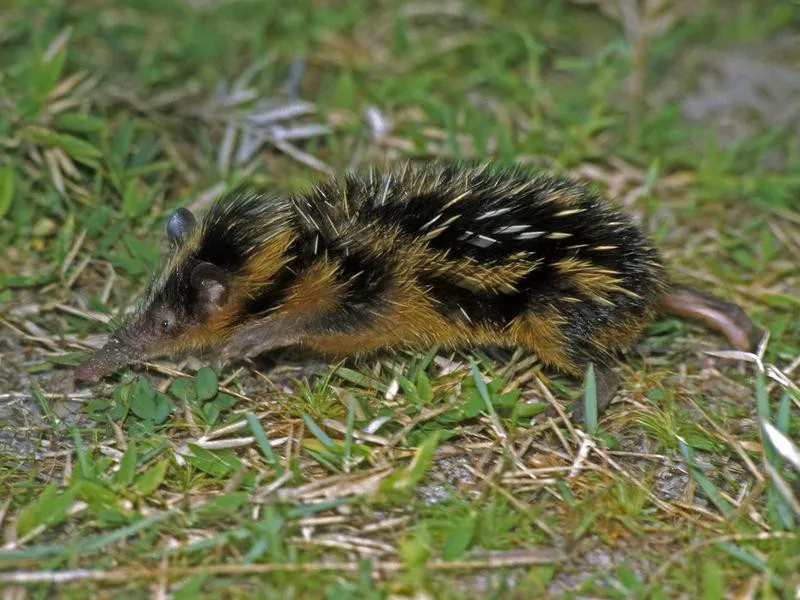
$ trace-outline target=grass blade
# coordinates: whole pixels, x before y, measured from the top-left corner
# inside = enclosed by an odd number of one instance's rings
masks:
[[[272,447],[267,435],[260,422],[253,413],[247,412],[245,416],[251,431],[264,456],[269,463],[275,466],[279,475],[283,473],[283,467],[277,455]]]
[[[589,363],[587,369],[585,381],[584,406],[584,425],[587,433],[592,436],[595,436],[597,432],[598,420],[597,393],[596,381],[593,364]]]

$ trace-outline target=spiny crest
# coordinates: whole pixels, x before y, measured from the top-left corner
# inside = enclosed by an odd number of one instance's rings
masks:
[[[231,275],[241,270],[254,255],[273,237],[285,229],[285,225],[292,213],[284,199],[253,192],[241,187],[218,198],[211,206],[201,223],[196,224],[193,214],[184,208],[176,210],[169,219],[166,226],[170,249],[148,285],[144,300],[138,312],[146,311],[155,302],[178,305],[192,295],[191,273],[200,263],[207,263]]]
[[[196,250],[194,258],[212,263],[227,271],[237,271],[246,263],[247,259],[285,229],[292,214],[291,207],[285,198],[259,193],[250,192],[243,188],[238,188],[214,203],[205,217],[197,236]]]
[[[307,193],[292,197],[291,202],[296,214],[295,220],[316,255],[319,248],[337,243],[345,251],[367,243],[371,236],[385,238],[388,231],[396,232],[399,246],[421,245],[433,252],[445,252],[450,260],[475,261],[489,265],[502,265],[513,255],[524,253],[539,266],[552,265],[569,256],[578,256],[604,270],[622,262],[629,264],[623,286],[635,283],[636,272],[654,271],[653,276],[659,278],[660,263],[657,256],[629,218],[587,186],[563,176],[535,173],[522,166],[498,167],[486,162],[443,161],[423,164],[410,163],[382,172],[371,169],[364,174],[352,173],[343,178],[331,178],[318,184]],[[530,273],[531,282],[546,279]]]

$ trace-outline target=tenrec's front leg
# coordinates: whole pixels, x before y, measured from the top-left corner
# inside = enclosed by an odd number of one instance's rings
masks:
[[[611,367],[604,365],[595,365],[594,370],[596,389],[596,397],[598,417],[602,415],[610,404],[619,388],[620,380],[618,375]],[[585,385],[582,385],[579,391],[570,405],[567,412],[570,416],[570,420],[576,424],[582,424],[584,420],[585,402]],[[559,415],[554,408],[550,407],[543,414],[547,416],[555,418]]]
[[[620,379],[617,373],[609,367],[604,365],[594,365],[594,373],[596,388],[596,400],[598,417],[602,415],[611,403],[620,386]],[[583,423],[585,412],[585,387],[583,384],[575,399],[570,406],[571,420],[576,423]]]
[[[273,323],[256,325],[236,333],[219,348],[219,356],[222,362],[226,362],[238,358],[244,358],[257,356],[271,350],[295,344],[299,341],[299,336],[288,332],[285,327],[280,327]]]

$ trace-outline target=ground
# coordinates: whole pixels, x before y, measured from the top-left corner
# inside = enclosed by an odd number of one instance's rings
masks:
[[[797,597],[800,568],[798,473],[790,463],[800,431],[800,176],[800,23],[796,1],[681,2],[677,0],[380,2],[161,0],[10,0],[0,13],[0,298],[0,585],[5,598],[52,597],[509,598],[553,597],[644,598]],[[563,406],[580,383],[556,376],[523,352],[438,352],[324,366],[290,349],[250,362],[217,365],[211,356],[181,357],[135,367],[92,387],[73,380],[72,368],[135,302],[165,245],[162,232],[168,212],[183,204],[201,212],[221,191],[245,182],[283,193],[299,189],[321,175],[361,166],[437,156],[483,158],[567,171],[598,186],[632,213],[661,249],[675,277],[740,304],[769,335],[756,354],[726,354],[724,339],[692,323],[661,317],[622,363],[623,389],[598,424],[573,425],[540,414],[545,405]]]

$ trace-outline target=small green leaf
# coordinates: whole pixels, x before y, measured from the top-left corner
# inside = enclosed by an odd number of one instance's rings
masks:
[[[246,505],[249,499],[249,494],[246,492],[233,492],[212,498],[197,508],[196,513],[197,517],[207,519],[229,516],[241,507]]]
[[[60,79],[67,54],[66,50],[63,46],[45,60],[44,56],[38,57],[28,74],[28,92],[33,100],[39,103],[43,103],[54,89]]]
[[[406,56],[410,47],[405,27],[406,20],[402,15],[397,15],[394,17],[393,30],[392,54],[396,57]]]
[[[116,494],[103,485],[87,479],[82,479],[77,483],[78,491],[78,497],[86,502],[91,506],[96,509],[111,507],[116,507],[118,499]]]
[[[112,146],[112,155],[122,164],[130,151],[133,141],[135,122],[131,120],[126,120],[120,127],[113,139]]]
[[[488,388],[478,367],[474,360],[470,360],[472,376],[476,388],[487,412],[491,415],[495,414],[495,412],[489,392]]]
[[[154,400],[155,404],[155,408],[153,416],[153,421],[157,424],[163,424],[167,419],[171,409],[171,403],[169,398],[161,392],[156,392]]]
[[[758,261],[753,256],[750,250],[740,249],[731,251],[731,257],[742,266],[751,271],[756,271],[759,267]]]
[[[752,553],[749,549],[727,542],[720,542],[717,546],[721,548],[731,555],[759,572],[765,574],[772,584],[778,587],[784,587],[782,582],[761,558]]]
[[[203,405],[201,409],[201,412],[206,425],[213,426],[217,421],[221,412],[219,406],[212,402],[210,402]]]
[[[788,433],[789,427],[791,407],[790,403],[791,401],[789,391],[787,390],[782,394],[775,418],[775,425],[780,432],[784,433]]]
[[[380,487],[384,491],[388,493],[399,493],[403,495],[410,493],[416,486],[432,462],[435,451],[438,445],[440,436],[437,430],[418,446],[414,457],[410,464],[405,468],[392,474],[383,481]]]
[[[702,596],[703,600],[722,600],[724,597],[724,585],[722,573],[719,564],[712,560],[706,560],[702,566],[701,572],[702,580]]]
[[[158,261],[158,253],[157,249],[154,245],[146,243],[136,237],[126,234],[123,238],[126,245],[132,256],[143,263],[147,270],[152,270],[156,265]]]
[[[701,451],[718,452],[722,451],[726,447],[717,442],[703,431],[701,430],[689,430],[685,432],[682,432],[682,436],[686,443],[693,448]]]
[[[14,170],[11,165],[7,165],[0,173],[0,218],[4,217],[11,207],[14,198],[15,186],[15,175]]]
[[[636,596],[642,596],[643,584],[639,579],[631,567],[623,563],[618,565],[617,570],[619,581],[629,592],[641,592]]]
[[[575,508],[577,505],[577,501],[574,495],[571,490],[562,479],[557,482],[556,488],[564,501],[570,508]]]
[[[353,432],[355,417],[356,399],[352,394],[348,393],[349,400],[348,405],[348,410],[346,422],[345,436],[345,440],[343,452],[343,464],[347,465],[349,462],[351,457],[353,444]]]
[[[757,414],[762,420],[771,421],[771,413],[770,406],[766,389],[766,380],[763,373],[758,373],[756,377],[756,404]]]
[[[87,133],[101,131],[103,128],[103,120],[93,116],[75,112],[65,112],[58,115],[57,122],[60,128],[70,130],[79,133]]]
[[[759,299],[775,307],[790,310],[800,307],[800,297],[793,294],[769,293],[759,294]]]
[[[237,456],[231,450],[220,450],[212,452],[193,444],[188,444],[193,454],[186,457],[186,460],[195,467],[215,477],[221,478],[236,470],[240,469],[242,465]]]
[[[423,371],[418,374],[416,385],[419,399],[424,404],[429,404],[433,398],[433,391],[429,380],[427,376]]]
[[[599,509],[593,509],[586,512],[582,517],[576,529],[573,533],[573,539],[577,540],[583,536],[591,527],[594,523],[599,513]]]
[[[335,453],[327,451],[318,452],[306,447],[306,451],[311,458],[330,471],[331,473],[338,474],[344,472],[340,466],[341,461]]]
[[[388,388],[387,385],[369,375],[360,373],[351,369],[344,367],[340,367],[336,370],[336,374],[343,379],[347,381],[368,389],[374,389],[385,394]]]
[[[138,417],[145,420],[154,420],[156,415],[155,391],[147,377],[139,377],[134,384],[132,392],[130,407],[132,412]]]
[[[162,459],[138,478],[135,485],[135,491],[142,496],[147,496],[157,489],[161,484],[166,474],[169,460]]]
[[[67,134],[45,129],[38,128],[26,130],[23,135],[28,141],[48,147],[57,147],[61,149],[66,153],[76,159],[85,158],[98,158],[102,157],[102,153],[98,148],[87,142],[77,137]]]
[[[269,549],[269,560],[276,562],[284,562],[286,558],[285,529],[285,520],[278,512],[278,508],[273,504],[267,504],[260,525],[260,529],[265,532],[267,540],[267,545]]]
[[[19,512],[16,522],[16,528],[18,536],[24,536],[40,524],[41,518],[38,511],[42,500],[46,495],[54,495],[57,491],[57,487],[55,483],[51,483],[46,485],[40,497],[23,507]]]
[[[66,516],[68,511],[75,499],[78,491],[77,486],[73,486],[60,494],[50,496],[40,502],[40,512],[43,524],[51,525],[55,524],[63,520]]]
[[[516,406],[514,415],[518,419],[522,419],[531,418],[545,411],[550,405],[546,402],[533,402],[529,403],[521,403]]]
[[[100,254],[107,253],[110,248],[115,245],[125,230],[126,221],[124,219],[120,219],[116,222],[110,223],[103,229],[101,238],[98,244],[98,251]],[[117,257],[115,253],[112,257],[113,258]]]
[[[464,417],[468,419],[478,416],[485,407],[484,402],[476,388],[473,386],[468,387],[464,386],[464,388],[469,390],[464,401],[461,405],[461,409],[464,413]]]
[[[220,392],[215,395],[213,402],[217,405],[220,410],[226,410],[232,408],[236,403],[238,399],[233,396]]]
[[[272,464],[282,470],[282,467],[274,450],[259,420],[254,414],[247,412],[245,416],[256,441],[261,449],[264,456],[270,464]]]
[[[169,391],[171,394],[179,400],[185,402],[192,402],[197,398],[194,384],[191,379],[184,377],[176,379],[170,384]]]
[[[53,525],[63,520],[77,495],[78,487],[74,485],[66,489],[63,493],[59,494],[57,485],[52,483],[45,486],[39,498],[24,507],[20,512],[16,525],[18,535],[25,535],[39,525]]]
[[[416,572],[420,571],[429,558],[431,551],[431,545],[430,534],[427,528],[424,524],[413,530],[413,533],[401,541],[399,545],[398,552],[400,560],[404,563],[405,568],[410,572]]]
[[[208,400],[212,398],[217,394],[218,388],[218,381],[216,373],[211,369],[207,367],[203,367],[198,370],[195,379],[195,387],[197,398],[202,401]]]
[[[85,477],[92,477],[92,469],[90,463],[90,459],[85,446],[78,430],[73,426],[70,431],[75,448],[79,468],[78,473]]]
[[[356,86],[355,81],[352,75],[349,71],[342,71],[337,81],[332,94],[333,104],[338,107],[345,108],[353,108],[356,96]]]
[[[141,261],[133,259],[120,255],[107,256],[113,263],[121,268],[128,276],[135,277],[145,273],[147,269]]]
[[[115,475],[115,482],[125,485],[129,485],[133,482],[135,475],[137,463],[137,449],[134,442],[130,442],[126,451],[122,459],[118,470]]]
[[[449,534],[444,543],[442,550],[442,558],[445,560],[457,560],[461,558],[469,546],[475,534],[477,523],[477,515],[471,514],[454,523]]]
[[[597,390],[593,364],[589,363],[587,370],[585,381],[584,404],[584,425],[588,434],[594,437],[597,433],[598,410],[597,403]]]
[[[314,421],[309,415],[303,413],[302,418],[313,435],[326,447],[335,447],[336,445],[333,441]]]
[[[73,242],[75,234],[75,219],[73,213],[69,213],[59,228],[57,235],[57,243],[54,249],[56,261],[60,263],[66,256]]]
[[[496,379],[491,384],[496,385],[496,393],[499,395],[495,404],[499,407],[509,410],[513,410],[518,404],[519,399],[521,395],[521,391],[518,389],[512,389],[504,393],[501,393],[503,388],[506,386],[506,382],[502,379]]]
[[[350,497],[342,497],[331,500],[326,500],[309,504],[303,504],[298,506],[287,508],[285,512],[287,518],[292,519],[296,519],[331,510],[344,505],[356,503],[359,498],[352,496]]]
[[[178,588],[171,595],[174,600],[194,600],[203,596],[203,587],[206,581],[211,575],[208,573],[199,573],[183,580]]]
[[[149,206],[151,199],[151,195],[146,191],[138,180],[131,178],[126,184],[123,190],[122,197],[122,204],[123,212],[127,217],[134,218],[143,214]]]
[[[691,448],[682,437],[676,435],[679,445],[679,449],[687,463],[689,473],[697,483],[705,494],[717,507],[726,516],[731,514],[733,508],[713,483],[705,474],[695,460],[694,453]]]

